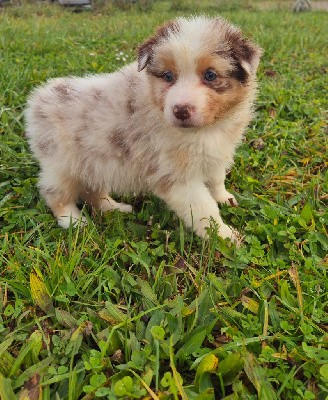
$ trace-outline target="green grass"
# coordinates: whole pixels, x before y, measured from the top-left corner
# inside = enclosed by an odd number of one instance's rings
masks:
[[[326,51],[327,13],[292,14],[287,11],[253,11],[224,8],[223,15],[240,26],[265,49],[259,72],[260,89],[256,117],[239,149],[227,184],[237,195],[240,206],[236,208],[221,206],[223,217],[245,235],[244,243],[238,250],[214,236],[206,243],[194,237],[158,199],[152,197],[128,198],[134,206],[134,214],[124,215],[117,212],[93,216],[94,223],[83,229],[61,230],[37,192],[36,186],[38,167],[30,153],[24,135],[23,112],[27,95],[34,86],[51,77],[112,71],[133,59],[136,46],[159,24],[171,17],[199,12],[213,14],[218,11],[210,2],[197,4],[177,2],[155,2],[153,8],[142,12],[135,7],[125,12],[112,8],[110,14],[89,13],[73,14],[52,5],[0,8],[0,342],[0,400],[23,399],[90,399],[94,398],[117,399],[282,399],[326,399],[328,395],[328,290],[327,286],[328,216],[327,130],[324,111],[327,107]]]

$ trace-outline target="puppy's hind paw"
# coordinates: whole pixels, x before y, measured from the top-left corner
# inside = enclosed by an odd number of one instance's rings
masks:
[[[132,206],[128,204],[125,203],[121,203],[117,202],[110,197],[106,196],[101,199],[100,206],[101,211],[104,212],[115,210],[118,210],[125,213],[129,213],[132,212]]]

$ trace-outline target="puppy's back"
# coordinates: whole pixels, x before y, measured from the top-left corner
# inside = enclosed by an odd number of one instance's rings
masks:
[[[31,138],[37,134],[35,129],[39,124],[43,127],[46,125],[49,129],[49,124],[58,127],[62,127],[66,125],[70,128],[82,123],[91,118],[93,122],[99,119],[99,117],[106,118],[107,114],[111,118],[119,113],[123,112],[127,97],[127,93],[131,90],[131,83],[135,81],[135,77],[137,70],[136,64],[131,64],[116,72],[108,74],[92,75],[83,78],[77,77],[70,77],[50,79],[46,84],[39,87],[34,90],[28,100],[26,111],[26,120],[28,137]],[[118,118],[122,119],[121,114]]]

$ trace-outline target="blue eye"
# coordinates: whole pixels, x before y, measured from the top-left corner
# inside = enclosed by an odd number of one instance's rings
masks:
[[[205,71],[204,76],[204,80],[209,82],[214,81],[217,77],[217,75],[213,70],[209,69]]]
[[[174,76],[172,72],[168,71],[169,72],[164,72],[163,74],[163,78],[166,82],[171,83],[174,81]]]

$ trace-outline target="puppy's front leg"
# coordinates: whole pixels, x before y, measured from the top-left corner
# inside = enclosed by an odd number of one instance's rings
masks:
[[[239,205],[234,195],[227,191],[225,187],[225,179],[226,173],[225,168],[221,168],[216,170],[215,169],[215,174],[209,178],[208,183],[209,188],[212,195],[215,200],[220,203],[224,203],[230,205],[235,206]]]
[[[173,209],[185,223],[189,227],[193,228],[197,235],[203,237],[207,236],[206,228],[210,227],[210,220],[213,219],[218,225],[218,234],[223,238],[230,238],[233,242],[238,240],[237,234],[227,225],[223,222],[216,202],[203,182],[199,181],[195,181],[184,184],[175,183],[165,192],[157,193],[157,195],[163,199],[167,203],[169,207]]]

